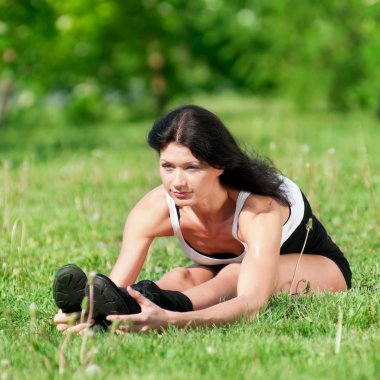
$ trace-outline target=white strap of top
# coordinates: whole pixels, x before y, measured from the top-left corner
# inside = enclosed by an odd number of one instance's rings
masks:
[[[179,221],[178,217],[175,203],[168,193],[166,193],[167,205],[168,203],[170,217],[173,230],[175,236],[179,237],[183,237],[182,236],[180,229]]]
[[[237,199],[235,213],[232,228],[232,234],[236,240],[240,241],[240,240],[237,235],[238,225],[238,221],[240,213],[243,207],[246,200],[250,194],[249,192],[241,191],[240,192]],[[241,243],[246,247],[246,243],[242,242]]]

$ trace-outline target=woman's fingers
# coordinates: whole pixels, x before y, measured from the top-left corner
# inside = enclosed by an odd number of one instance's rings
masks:
[[[112,321],[110,322],[117,321],[121,321],[116,330],[117,332],[118,330],[123,333],[132,332],[146,332],[152,329],[155,329],[155,321],[154,316],[152,319],[152,315],[148,315],[145,313],[138,313],[140,314],[118,315],[111,315],[107,316],[107,320]]]
[[[80,315],[79,313],[64,313],[60,309],[59,312],[55,315],[54,320],[57,326],[56,327],[59,332],[70,333],[80,333],[85,330],[92,326],[92,323],[76,323],[79,321]]]
[[[132,332],[139,332],[146,333],[150,331],[151,329],[147,324],[131,323],[124,323],[120,325],[119,326],[115,332],[118,334],[124,334]]]
[[[56,327],[59,332],[63,332],[69,328],[70,326],[71,325],[60,323],[62,324],[57,324],[57,326]]]
[[[79,319],[80,315],[79,313],[63,313],[60,309],[59,312],[55,315],[54,320],[55,323],[58,324],[68,324],[73,323],[77,320]]]
[[[128,321],[131,323],[143,323],[147,321],[147,316],[141,313],[137,314],[133,314],[119,315],[111,315],[107,316],[107,320],[111,321],[117,321],[117,320],[126,322]]]
[[[66,329],[66,333],[75,333],[77,334],[82,333],[88,329],[92,326],[92,323],[80,323],[78,324],[70,327]]]
[[[128,285],[127,290],[130,296],[136,300],[136,301],[141,307],[155,305],[155,304],[145,297],[139,292],[133,289],[133,288],[129,286]]]
[[[59,311],[54,317],[54,322],[58,324],[61,323],[67,323],[68,319],[67,315],[60,310]]]
[[[147,332],[151,330],[162,330],[166,329],[169,324],[169,311],[165,310],[148,300],[144,297],[140,298],[139,294],[133,294],[134,298],[140,300],[141,313],[137,314],[123,315],[109,315],[106,320],[113,321],[121,321],[117,328],[124,332]]]

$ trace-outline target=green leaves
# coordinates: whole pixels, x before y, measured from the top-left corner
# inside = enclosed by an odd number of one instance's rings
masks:
[[[65,110],[72,120],[98,120],[107,116],[107,108],[118,102],[129,107],[149,99],[144,108],[159,112],[173,99],[179,95],[187,96],[198,91],[218,91],[223,87],[256,94],[287,93],[301,105],[307,106],[316,102],[340,109],[365,107],[376,108],[380,77],[378,66],[380,39],[377,27],[380,7],[376,2],[364,2],[360,0],[314,2],[285,0],[270,2],[264,0],[220,1],[148,0],[144,1],[106,0],[62,0],[17,1],[0,4],[0,59],[4,68],[0,74],[0,88],[8,77],[14,81],[16,98],[26,90],[35,98],[34,106],[40,106],[45,95],[60,94],[58,103],[69,106]],[[151,55],[161,56],[162,66],[151,66]],[[83,91],[77,90],[87,86],[97,91]]]

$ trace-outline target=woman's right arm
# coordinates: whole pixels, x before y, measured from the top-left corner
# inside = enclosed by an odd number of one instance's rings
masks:
[[[167,205],[165,191],[161,185],[150,192],[141,199],[132,210],[129,215],[125,224],[121,248],[119,256],[111,272],[110,277],[115,284],[120,287],[126,287],[134,283],[139,275],[147,254],[149,248],[152,242],[155,237],[172,235],[172,229]]]
[[[119,287],[125,287],[134,283],[139,275],[150,245],[154,238],[160,236],[168,236],[173,234],[167,205],[165,192],[162,185],[150,192],[141,199],[132,210],[129,215],[125,224],[122,244],[119,256],[111,272],[110,277]],[[73,323],[77,325],[73,328],[72,332],[78,332],[88,327],[88,323],[76,324],[80,315],[66,314],[60,310],[54,318],[58,331],[64,331],[70,327]]]

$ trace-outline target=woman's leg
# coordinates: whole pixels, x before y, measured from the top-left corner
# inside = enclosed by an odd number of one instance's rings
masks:
[[[306,288],[308,283],[310,283],[310,292],[334,292],[347,290],[347,285],[341,271],[335,262],[325,256],[304,254],[300,259],[298,269],[292,285],[292,293],[302,293]],[[277,292],[289,292],[296,265],[300,255],[298,254],[287,254],[280,256],[280,265],[278,281],[276,289]]]
[[[241,264],[235,263],[224,266],[212,279],[197,286],[189,289],[183,292],[192,302],[194,310],[200,310],[216,304],[230,298],[236,297],[236,293],[237,285]]]
[[[292,293],[300,293],[306,289],[308,281],[310,284],[310,292],[333,292],[346,290],[347,288],[343,275],[337,265],[331,260],[323,256],[303,254],[300,260],[296,275],[293,284]],[[194,310],[202,309],[216,304],[226,299],[232,298],[237,296],[237,285],[239,274],[241,264],[229,264],[219,271],[213,278],[194,287],[188,289],[182,293],[189,297],[193,304]],[[275,292],[289,292],[297,262],[300,256],[299,254],[286,254],[279,257],[279,274]]]
[[[212,279],[220,270],[222,266],[213,266],[193,265],[189,267],[178,267],[163,275],[160,280],[156,281],[156,284],[162,289],[169,290],[184,291],[199,285]]]

